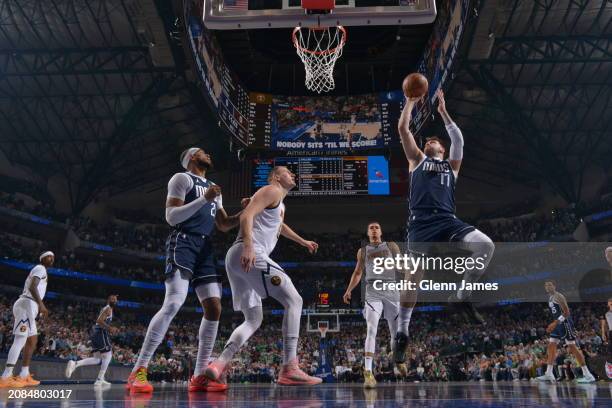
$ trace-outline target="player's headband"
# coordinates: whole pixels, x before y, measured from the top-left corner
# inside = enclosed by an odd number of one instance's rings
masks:
[[[196,152],[200,150],[200,148],[194,147],[193,147],[189,149],[188,150],[182,159],[181,164],[183,168],[188,169],[188,165],[190,160]]]
[[[40,261],[44,260],[42,259],[48,256],[54,256],[54,253],[51,251],[47,251],[43,253],[42,253],[39,258]]]

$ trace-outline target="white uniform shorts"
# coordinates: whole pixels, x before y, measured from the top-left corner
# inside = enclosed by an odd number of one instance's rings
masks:
[[[36,318],[38,314],[38,306],[35,301],[22,297],[20,297],[13,306],[14,323],[13,334],[16,335],[22,335],[26,333],[28,337],[37,335]]]
[[[233,307],[235,311],[243,311],[258,306],[262,306],[262,300],[269,296],[278,297],[279,292],[286,290],[287,286],[293,286],[290,278],[277,263],[272,260],[262,251],[255,248],[256,256],[255,264],[248,273],[243,270],[240,260],[243,248],[243,243],[236,243],[231,247],[227,253],[225,261],[225,266],[232,293]]]
[[[399,300],[394,297],[376,296],[369,296],[366,294],[363,313],[364,316],[368,322],[377,322],[383,316],[388,322],[393,323],[397,321],[399,315],[400,305]]]

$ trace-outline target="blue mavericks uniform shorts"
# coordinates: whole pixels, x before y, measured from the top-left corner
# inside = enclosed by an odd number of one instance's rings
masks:
[[[169,236],[166,242],[166,265],[165,274],[170,275],[178,269],[184,277],[190,278],[194,288],[202,284],[217,282],[221,282],[221,275],[217,272],[216,265],[216,261],[210,237],[206,236],[185,233],[177,231],[173,231]]]
[[[107,352],[111,351],[112,347],[108,331],[100,327],[93,327],[91,337],[90,339],[92,344],[92,352]]]
[[[549,336],[552,338],[557,339],[561,341],[576,341],[576,331],[573,322],[571,318],[567,318],[562,322],[559,323]]]
[[[460,220],[453,214],[434,214],[423,215],[411,215],[409,219],[408,228],[408,247],[411,251],[427,253],[428,245],[422,245],[422,243],[437,243],[456,242],[460,241],[469,233],[475,230],[474,227]]]

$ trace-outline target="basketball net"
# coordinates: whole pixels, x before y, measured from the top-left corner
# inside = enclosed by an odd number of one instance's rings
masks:
[[[305,84],[306,88],[316,93],[329,92],[335,88],[335,84],[333,74],[335,63],[342,54],[343,48],[346,41],[346,30],[341,26],[331,27],[305,28],[297,27],[293,30],[292,39],[298,55],[304,64],[306,77]]]
[[[325,338],[326,336],[327,330],[328,332],[328,327],[326,326],[319,326],[318,329],[320,333],[321,338]]]

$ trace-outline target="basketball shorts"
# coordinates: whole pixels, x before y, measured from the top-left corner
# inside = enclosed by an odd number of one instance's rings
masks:
[[[217,282],[221,282],[221,275],[216,266],[216,261],[210,237],[185,233],[177,231],[173,231],[166,240],[166,265],[165,272],[166,278],[173,275],[176,270],[179,270],[182,276],[187,279],[191,279],[191,283],[194,288],[200,285]]]
[[[253,307],[262,306],[262,300],[270,296],[276,297],[275,295],[288,286],[294,286],[289,277],[277,263],[270,259],[266,253],[255,248],[256,256],[255,265],[247,273],[243,269],[240,260],[243,248],[243,243],[236,243],[227,252],[225,263],[226,270],[231,288],[233,303],[233,307],[235,311],[243,311]]]
[[[104,353],[112,350],[112,347],[108,331],[100,327],[93,327],[91,337],[90,339],[92,344],[92,352],[100,352]]]
[[[573,344],[576,340],[576,331],[573,322],[571,318],[567,318],[562,322],[559,323],[549,336],[552,338],[560,341],[564,341],[568,344]]]
[[[426,243],[438,243],[459,242],[469,233],[475,230],[476,228],[460,220],[453,214],[430,214],[426,215],[411,215],[409,219],[407,239],[409,252],[427,253],[430,246]]]
[[[36,319],[39,310],[36,302],[35,301],[25,297],[20,297],[13,306],[14,323],[13,332],[14,335],[22,335],[26,332],[27,337],[34,336],[38,334],[37,330]]]
[[[369,297],[366,295],[363,312],[364,317],[368,322],[373,321],[377,321],[382,317],[392,323],[398,319],[400,305],[399,300],[381,296]]]

